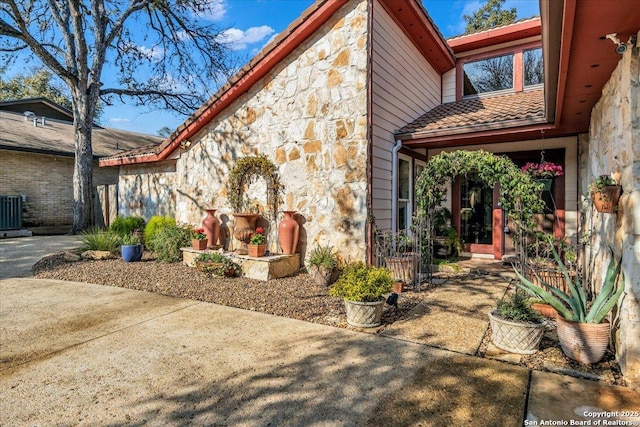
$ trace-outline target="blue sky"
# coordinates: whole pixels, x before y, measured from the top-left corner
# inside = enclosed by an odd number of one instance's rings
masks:
[[[247,58],[254,56],[267,42],[284,29],[308,7],[314,0],[211,0],[218,3],[208,18],[221,28],[227,28],[229,36],[234,41],[235,53]],[[119,128],[143,133],[154,134],[164,126],[174,129],[184,121],[186,117],[163,111],[150,111],[143,107],[136,107],[120,104],[105,108],[101,121],[104,126]],[[479,0],[423,0],[424,6],[444,36],[449,37],[463,33],[465,24],[462,16],[479,8],[483,2]],[[507,0],[505,8],[515,7],[518,12],[518,19],[526,18],[538,14],[538,0]],[[105,75],[109,69],[105,67]]]

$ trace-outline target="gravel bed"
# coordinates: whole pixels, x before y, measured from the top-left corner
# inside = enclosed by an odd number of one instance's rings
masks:
[[[332,326],[360,330],[347,325],[342,299],[329,296],[327,287],[317,285],[308,274],[302,273],[289,277],[265,282],[244,278],[227,278],[211,277],[181,263],[165,264],[156,261],[146,252],[141,262],[127,263],[120,259],[70,262],[66,261],[64,251],[39,260],[33,267],[33,277],[40,278],[75,281],[147,291],[169,296],[192,299]],[[555,333],[555,322],[549,321],[539,351],[532,355],[521,357],[520,365],[536,370],[549,370],[574,376],[590,377],[611,384],[626,385],[612,353],[608,352],[601,363],[586,366],[571,360],[563,355]],[[400,294],[397,308],[385,305],[381,327],[364,331],[377,333],[407,314],[424,299],[428,299],[432,286],[424,286],[416,292],[410,291]],[[475,356],[485,357],[491,334],[490,325]],[[457,275],[447,275],[448,280]]]
[[[33,277],[83,282],[153,292],[169,296],[187,298],[312,322],[341,327],[347,327],[342,299],[329,296],[327,287],[317,285],[308,274],[302,273],[289,277],[265,282],[241,277],[229,278],[209,277],[204,273],[180,263],[165,264],[152,260],[147,253],[141,262],[127,263],[119,259],[91,261],[66,262],[63,252],[39,260],[33,267]],[[386,305],[382,320],[382,326],[376,332],[402,317],[417,305],[421,297],[420,293],[406,292],[400,295],[397,308]]]

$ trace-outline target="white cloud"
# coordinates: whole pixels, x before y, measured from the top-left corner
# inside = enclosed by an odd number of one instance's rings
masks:
[[[260,42],[275,32],[273,28],[265,25],[257,27],[251,27],[245,31],[235,28],[231,28],[222,32],[219,36],[218,41],[227,44],[232,50],[241,50],[247,48],[248,45]]]
[[[132,121],[128,118],[114,117],[110,118],[109,117],[109,122],[112,123],[116,123],[120,124],[125,123],[129,123]]]
[[[156,60],[161,59],[164,54],[164,53],[163,49],[159,47],[155,47],[149,48],[143,45],[141,45],[137,47],[140,52],[144,55],[150,60]]]
[[[209,0],[206,6],[201,10],[194,12],[194,15],[201,19],[205,20],[214,21],[218,21],[222,19],[226,13],[227,9],[227,5],[225,0]]]

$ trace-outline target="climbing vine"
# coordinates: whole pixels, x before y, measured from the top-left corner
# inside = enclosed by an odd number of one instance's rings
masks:
[[[247,199],[245,199],[244,194],[246,187],[260,177],[266,179],[267,189],[267,205],[273,216],[277,215],[278,208],[283,190],[283,186],[280,181],[276,166],[264,155],[256,155],[238,159],[234,165],[230,172],[227,186],[228,200],[233,210],[237,213],[245,213],[251,211],[252,207]]]
[[[451,152],[443,152],[431,158],[417,181],[416,192],[418,207],[416,215],[419,218],[431,212],[444,201],[446,194],[445,184],[452,181],[456,176],[476,173],[481,180],[491,187],[499,185],[500,202],[507,215],[515,221],[519,226],[532,227],[534,214],[544,211],[544,202],[540,196],[541,186],[524,173],[507,157],[493,154],[483,150],[471,151],[460,150]]]

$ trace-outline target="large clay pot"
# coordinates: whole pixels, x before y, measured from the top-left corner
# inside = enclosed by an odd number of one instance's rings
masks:
[[[234,237],[241,243],[240,247],[236,251],[237,253],[246,255],[248,252],[248,244],[252,236],[255,232],[257,219],[260,216],[256,214],[238,214],[234,213],[235,222],[234,231]]]
[[[570,358],[584,364],[591,364],[599,362],[604,356],[609,343],[610,331],[610,325],[608,321],[597,324],[589,323],[580,323],[567,320],[561,316],[557,316],[557,331],[560,344],[565,355]]]
[[[294,218],[295,211],[284,211],[285,218],[280,223],[278,229],[279,242],[282,249],[282,253],[286,255],[295,253],[297,247],[299,235],[299,224]]]
[[[220,222],[215,215],[216,209],[207,209],[207,216],[203,219],[202,223],[202,227],[203,227],[207,236],[207,247],[213,247],[217,245],[219,237],[220,231]]]

